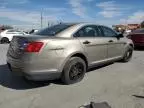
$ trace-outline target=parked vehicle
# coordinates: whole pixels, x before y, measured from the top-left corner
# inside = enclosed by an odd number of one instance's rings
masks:
[[[84,77],[86,71],[90,68],[98,65],[116,61],[120,60],[124,62],[128,62],[132,56],[134,46],[132,40],[125,37],[124,38],[122,34],[118,34],[110,28],[105,26],[86,23],[81,23],[71,24],[63,23],[41,30],[35,34],[27,36],[14,36],[10,44],[9,49],[7,55],[7,62],[10,69],[13,73],[18,73],[30,80],[52,80],[61,78],[65,84],[70,84],[81,81]]]
[[[135,46],[137,47],[142,46],[144,47],[144,29],[138,29],[134,31],[127,36],[129,39],[133,39],[131,40],[133,41]]]
[[[13,36],[20,35],[28,35],[26,33],[19,31],[11,29],[7,29],[9,30],[4,30],[4,31],[0,33],[0,43],[8,43],[12,40]]]

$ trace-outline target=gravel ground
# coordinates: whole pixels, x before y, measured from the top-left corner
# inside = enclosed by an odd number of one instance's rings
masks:
[[[93,70],[87,73],[84,79],[84,80],[79,83],[71,85],[63,85],[58,81],[44,82],[44,84],[31,84],[27,82],[26,82],[20,77],[18,77],[11,75],[6,65],[6,53],[8,46],[9,45],[0,45],[0,108],[78,108],[78,106],[80,106],[84,104],[88,104],[90,101],[101,102],[105,101],[109,103],[109,105],[113,108],[144,108],[144,97],[135,97],[132,95],[144,96],[144,50],[142,51],[135,51],[133,57],[133,58],[130,62],[126,63],[121,63],[117,62],[113,64],[99,68]]]

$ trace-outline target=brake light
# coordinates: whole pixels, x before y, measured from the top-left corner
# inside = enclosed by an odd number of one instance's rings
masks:
[[[42,47],[44,43],[42,42],[32,42],[28,43],[25,49],[25,52],[39,52]]]

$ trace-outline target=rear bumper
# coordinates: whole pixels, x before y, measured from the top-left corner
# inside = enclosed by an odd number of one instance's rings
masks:
[[[37,81],[52,80],[59,79],[61,75],[61,73],[56,71],[48,70],[46,71],[48,72],[41,72],[43,71],[35,72],[31,71],[33,70],[29,70],[29,72],[24,71],[24,69],[11,66],[10,62],[9,64],[8,62],[7,64],[9,68],[12,73],[13,74],[17,76],[23,76],[28,79],[30,80]]]
[[[29,74],[25,73],[24,76],[25,78],[29,80],[38,81],[51,80],[55,80],[60,78],[61,74],[57,72],[50,72],[46,73],[41,73],[33,74]]]

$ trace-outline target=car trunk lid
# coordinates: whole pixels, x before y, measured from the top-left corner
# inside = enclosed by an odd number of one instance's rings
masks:
[[[31,45],[35,45],[36,42],[40,43],[41,41],[44,45],[45,44],[53,38],[54,37],[44,37],[32,35],[27,35],[29,36],[14,36],[9,46],[9,49],[7,53],[7,56],[12,58],[15,59],[19,59],[21,58],[23,54],[27,53],[28,52],[24,49],[26,49],[29,44],[29,46],[30,48],[29,47],[30,50],[27,51],[32,51],[31,53],[34,53],[33,51],[33,50],[30,49],[33,48],[36,46],[31,47],[33,46]],[[34,52],[37,53],[38,53],[39,50],[36,49],[37,52]]]

